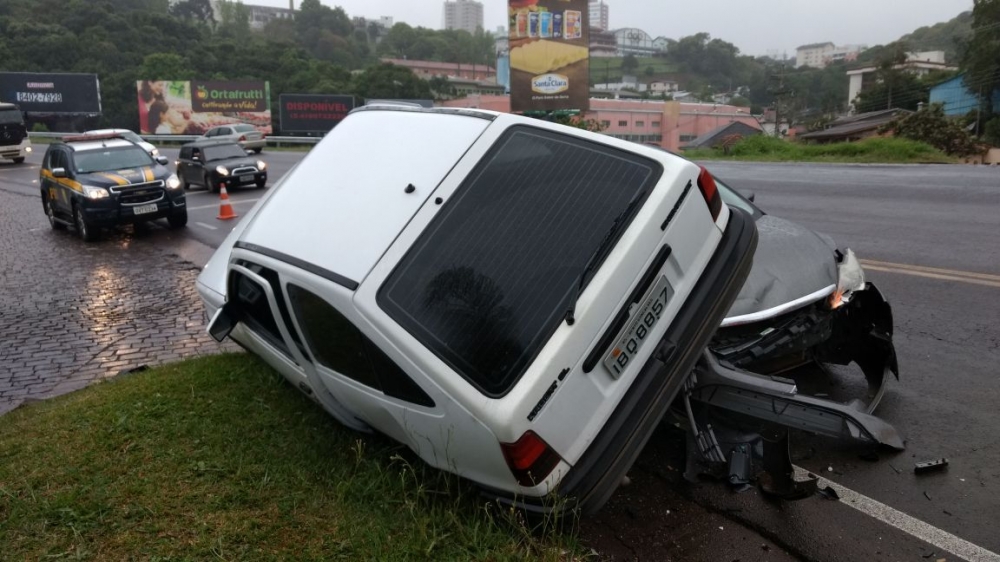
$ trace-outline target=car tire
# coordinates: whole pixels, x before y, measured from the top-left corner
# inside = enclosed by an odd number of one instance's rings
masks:
[[[188,221],[188,214],[185,210],[178,213],[174,213],[168,216],[168,222],[169,226],[173,229],[177,229],[185,227]]]
[[[262,148],[254,148],[253,150],[255,154],[259,154],[262,152]]]
[[[85,218],[81,209],[78,205],[74,205],[73,209],[74,213],[74,223],[75,223],[78,236],[85,242],[92,242],[98,240],[99,228],[91,224]]]
[[[20,164],[24,162],[25,161],[25,157],[14,157],[16,158],[12,158],[13,163],[16,164]]]
[[[212,181],[209,175],[206,173],[204,177],[204,183],[207,190],[212,193],[217,193],[220,191],[217,183]]]
[[[66,225],[56,218],[54,209],[47,195],[43,194],[42,199],[43,208],[53,230],[66,230]]]
[[[179,177],[180,181],[181,188],[185,191],[189,190],[190,186],[188,182],[185,177],[181,176],[180,179]]]

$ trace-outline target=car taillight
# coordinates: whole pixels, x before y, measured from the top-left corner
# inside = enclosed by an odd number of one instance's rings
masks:
[[[722,208],[722,203],[720,195],[713,177],[709,171],[703,166],[701,166],[701,172],[698,178],[698,186],[705,200],[709,207],[711,215],[713,220],[717,220]]]
[[[244,142],[247,140],[245,135],[241,135],[239,139],[238,138],[238,142]]]
[[[520,485],[527,487],[532,487],[543,481],[561,460],[557,453],[535,433],[529,430],[525,433],[514,443],[500,443],[506,462]]]

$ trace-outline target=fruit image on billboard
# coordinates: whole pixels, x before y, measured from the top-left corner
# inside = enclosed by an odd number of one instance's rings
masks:
[[[137,82],[139,118],[139,129],[142,134],[172,134],[199,135],[217,125],[250,124],[263,134],[272,134],[269,88],[269,82],[195,81],[176,81],[142,80]]]
[[[574,109],[584,111],[589,108],[589,29],[587,0],[508,0],[510,59],[511,74],[510,78],[511,107],[514,112]]]

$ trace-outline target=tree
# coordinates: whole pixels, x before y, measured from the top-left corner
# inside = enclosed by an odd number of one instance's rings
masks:
[[[170,14],[178,18],[187,21],[191,21],[211,25],[216,23],[215,15],[210,0],[183,0],[171,6],[169,9]]]
[[[941,104],[931,104],[918,111],[896,120],[885,127],[882,132],[891,132],[898,136],[927,143],[950,155],[961,156],[966,156],[982,152],[982,147],[978,146],[966,130],[954,121],[948,119]]]
[[[392,99],[428,99],[432,98],[430,87],[426,81],[420,79],[407,68],[387,63],[383,63],[369,68],[355,78],[354,89],[355,93],[362,98],[371,99],[387,98]]]
[[[863,87],[854,103],[856,111],[860,113],[898,108],[914,111],[922,104],[927,102],[929,97],[929,84],[924,82],[904,66],[909,46],[900,41],[886,46],[881,50],[882,54],[875,62],[877,68],[869,84]]]
[[[630,73],[635,71],[638,67],[639,63],[636,57],[632,54],[628,54],[623,58],[621,66],[623,72]]]
[[[961,65],[965,72],[964,82],[968,90],[980,97],[982,123],[993,119],[992,93],[1000,89],[1000,26],[1000,0],[975,0],[972,15],[972,36],[965,48],[961,60]]]

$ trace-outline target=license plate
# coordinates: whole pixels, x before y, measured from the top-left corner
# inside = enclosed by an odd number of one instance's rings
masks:
[[[137,215],[142,214],[155,213],[157,210],[157,205],[155,204],[151,204],[139,206],[133,208],[133,213]]]
[[[650,334],[664,312],[671,295],[671,288],[665,276],[661,276],[652,288],[641,305],[633,309],[637,312],[631,318],[628,325],[602,362],[615,378],[618,378],[631,362],[647,340],[651,339]]]
[[[254,181],[254,179],[255,179],[253,175],[247,175],[243,176],[239,176],[241,177],[239,179],[241,183],[250,183]]]

